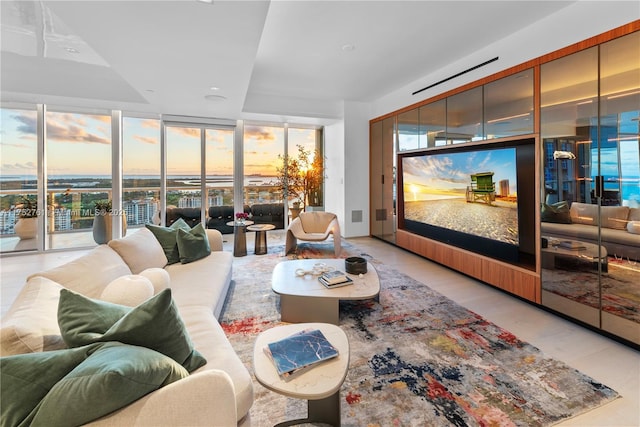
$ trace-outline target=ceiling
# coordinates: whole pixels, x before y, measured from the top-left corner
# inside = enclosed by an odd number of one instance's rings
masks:
[[[3,101],[36,102],[56,106],[119,109],[128,113],[161,114],[230,119],[257,119],[314,123],[341,119],[343,101],[369,102],[432,73],[569,5],[572,1],[229,1],[215,0],[211,3],[193,0],[169,1],[1,1],[1,88]]]

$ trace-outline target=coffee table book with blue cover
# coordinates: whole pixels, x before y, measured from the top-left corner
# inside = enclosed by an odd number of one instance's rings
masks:
[[[326,338],[320,329],[307,329],[275,342],[269,343],[264,349],[266,354],[271,358],[275,365],[278,373],[282,378],[286,379],[295,373],[324,361],[338,356],[338,351]]]

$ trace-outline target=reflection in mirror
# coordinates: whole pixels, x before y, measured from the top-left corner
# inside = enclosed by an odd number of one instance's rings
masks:
[[[632,342],[640,344],[640,233],[640,144],[639,140],[640,96],[640,33],[636,33],[545,64],[541,65],[541,132],[542,136],[541,187],[541,254],[542,302],[545,306]],[[572,156],[554,156],[554,152],[567,152]]]

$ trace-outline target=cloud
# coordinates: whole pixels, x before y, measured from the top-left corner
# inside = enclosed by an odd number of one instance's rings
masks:
[[[156,129],[160,130],[160,121],[155,119],[142,119],[140,123],[143,128]]]
[[[138,141],[147,144],[155,145],[159,143],[159,139],[156,137],[149,137],[138,135],[134,135],[133,138]]]
[[[33,162],[27,162],[25,163],[2,164],[2,168],[3,172],[14,172],[35,171],[38,166]]]
[[[27,112],[18,114],[12,116],[13,119],[20,123],[16,128],[17,131],[26,135],[30,137],[35,138],[37,134],[37,116],[31,112]]]
[[[102,136],[88,132],[86,128],[73,125],[69,125],[52,121],[47,121],[47,139],[61,142],[76,143],[95,143],[107,145],[111,145],[111,138]]]
[[[269,129],[271,128],[253,126],[246,126],[244,132],[244,138],[254,139],[259,142],[276,141],[276,134]]]

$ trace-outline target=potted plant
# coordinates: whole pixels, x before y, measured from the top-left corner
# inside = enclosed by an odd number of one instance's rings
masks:
[[[109,242],[112,237],[112,217],[117,214],[113,212],[111,200],[99,200],[94,203],[94,220],[92,229],[94,240],[97,244],[104,244]],[[123,234],[126,234],[126,217],[122,214]]]
[[[292,200],[292,218],[296,217],[298,212],[304,209],[308,205],[318,203],[318,194],[323,182],[324,174],[323,159],[318,149],[313,152],[297,144],[298,152],[297,157],[284,156],[278,155],[279,159],[283,164],[276,168],[277,175],[276,180],[280,189],[288,195],[288,200]]]
[[[37,201],[24,195],[21,204],[17,206],[18,216],[19,218],[14,227],[15,232],[21,240],[35,238],[37,234],[37,215],[38,217]]]

